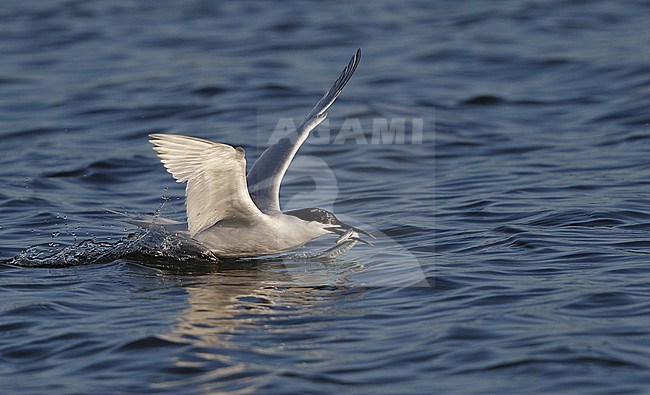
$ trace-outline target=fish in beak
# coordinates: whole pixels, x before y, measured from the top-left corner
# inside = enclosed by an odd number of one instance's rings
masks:
[[[336,244],[340,244],[348,240],[354,240],[365,244],[373,247],[373,244],[361,238],[359,235],[360,234],[364,235],[372,239],[376,239],[376,237],[369,233],[365,231],[355,227],[346,224],[340,221],[325,229],[331,232],[339,235],[339,237],[336,241]]]

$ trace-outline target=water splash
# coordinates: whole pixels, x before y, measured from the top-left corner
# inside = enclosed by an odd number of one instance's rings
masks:
[[[324,259],[334,259],[342,255],[346,252],[353,248],[358,242],[354,240],[344,241],[345,242],[338,243],[332,247],[322,251],[310,252],[303,252],[290,254],[286,255],[282,255],[282,258],[290,260],[309,260],[313,259],[317,260]]]
[[[130,247],[133,242],[130,235],[114,244],[106,242],[100,242],[89,239],[73,245],[63,245],[59,243],[50,243],[43,245],[35,245],[24,250],[14,257],[4,261],[2,263],[15,266],[30,267],[65,267],[104,263],[112,262],[122,256]]]
[[[29,247],[14,257],[1,262],[8,265],[27,267],[42,267],[59,268],[95,264],[110,263],[120,259],[126,259],[146,264],[150,262],[155,263],[159,261],[172,262],[186,262],[192,260],[200,260],[204,262],[216,262],[217,258],[208,252],[199,249],[173,234],[151,229],[141,229],[113,243],[89,239],[70,245],[64,245],[57,243],[51,243]]]

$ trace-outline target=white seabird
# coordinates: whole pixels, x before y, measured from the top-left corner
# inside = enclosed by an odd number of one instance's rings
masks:
[[[339,235],[337,244],[353,241],[359,241],[372,245],[359,237],[359,233],[372,237],[369,233],[341,222],[331,212],[318,208],[308,208],[285,212],[281,212],[279,196],[281,182],[293,158],[310,133],[327,117],[326,111],[334,102],[355,71],[360,61],[361,51],[358,49],[340,76],[311,111],[297,129],[266,149],[260,156],[246,176],[245,152],[242,148],[177,134],[150,134],[151,142],[165,167],[178,182],[186,183],[186,202],[187,224],[162,218],[155,218],[153,225],[175,234],[189,238],[218,257],[253,257],[278,253],[295,249],[318,237],[331,233]],[[151,218],[131,218],[128,222],[143,227],[152,227]]]

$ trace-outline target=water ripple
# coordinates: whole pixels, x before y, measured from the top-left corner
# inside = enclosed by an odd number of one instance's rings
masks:
[[[0,10],[3,36],[0,67],[0,182],[0,294],[0,383],[6,393],[93,392],[99,385],[118,392],[305,393],[377,392],[386,393],[449,393],[572,392],[643,393],[647,385],[650,248],[648,105],[649,101],[647,5],[641,3],[579,2],[483,2],[468,6],[455,2],[291,3],[189,1],[181,7],[157,4],[63,1],[11,1]],[[165,217],[184,219],[183,190],[162,168],[146,140],[149,133],[183,133],[246,147],[249,166],[261,151],[279,117],[303,118],[354,49],[363,46],[365,60],[328,117],[331,134],[340,133],[347,118],[360,121],[366,143],[349,138],[345,144],[305,144],[299,154],[321,158],[335,176],[325,198],[310,177],[297,177],[283,187],[283,199],[313,205],[328,199],[336,214],[379,236],[374,249],[358,246],[336,259],[311,259],[307,253],[261,260],[218,261],[189,251],[176,239],[132,229],[104,209],[141,213],[160,211]],[[423,119],[422,143],[372,143],[376,119]]]

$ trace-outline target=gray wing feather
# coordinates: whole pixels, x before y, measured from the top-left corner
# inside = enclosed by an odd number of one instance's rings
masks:
[[[361,56],[361,49],[357,50],[339,77],[315,106],[296,130],[281,139],[275,144],[267,148],[260,156],[247,175],[247,182],[250,195],[257,207],[263,212],[267,213],[280,211],[279,192],[282,180],[293,158],[312,130],[316,128],[327,116],[326,110],[332,105],[352,76],[358,66]]]
[[[169,134],[151,134],[151,142],[166,168],[178,182],[186,182],[186,207],[189,231],[192,237],[223,220],[255,221],[263,216],[250,197],[247,191],[245,172],[246,165],[243,149],[188,136]]]

